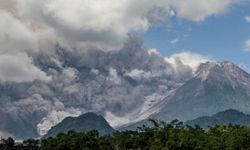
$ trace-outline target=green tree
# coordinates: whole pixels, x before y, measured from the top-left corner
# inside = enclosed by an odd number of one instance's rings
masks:
[[[5,140],[5,139],[2,140],[4,144],[10,147],[13,147],[15,143],[14,139],[10,137]]]

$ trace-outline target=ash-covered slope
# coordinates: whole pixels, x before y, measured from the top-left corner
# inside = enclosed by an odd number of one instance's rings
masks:
[[[98,115],[94,113],[88,113],[75,117],[68,117],[66,118],[61,122],[55,126],[51,128],[48,132],[44,137],[45,138],[49,137],[53,137],[59,134],[60,133],[66,133],[70,131],[81,132],[86,132],[92,130],[98,130],[100,134],[101,135],[110,134],[114,132],[116,132],[115,131],[103,117]]]
[[[194,78],[188,81],[182,86],[169,98],[167,103],[156,116],[161,119],[168,121],[176,118],[185,121],[193,119],[202,116],[211,115],[224,110],[232,108],[246,113],[250,113],[250,75],[232,63],[230,62],[224,62],[218,63],[212,62],[208,62],[200,65],[198,69]]]
[[[192,120],[186,122],[187,125],[192,125],[190,126],[198,125],[203,128],[206,129],[210,126],[219,125],[229,125],[227,124],[239,125],[250,126],[250,115],[247,115],[243,113],[233,109],[229,109],[218,113],[211,116],[206,116],[200,117],[196,119]]]

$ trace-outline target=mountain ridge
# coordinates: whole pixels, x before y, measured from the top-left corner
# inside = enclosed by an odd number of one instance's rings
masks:
[[[249,110],[250,104],[250,75],[246,72],[237,66],[230,62],[226,61],[221,63],[215,62],[207,62],[200,65],[197,70],[195,77],[186,82],[186,83],[176,90],[174,95],[164,101],[168,101],[158,114],[152,115],[161,120],[170,121],[174,119],[178,119],[184,121],[194,119],[200,116],[212,115],[212,114],[231,108],[239,110],[246,113],[250,112]]]
[[[211,116],[203,116],[196,118],[197,119],[187,121],[185,124],[193,126],[196,125],[198,125],[203,128],[206,129],[210,126],[219,125],[226,125],[230,124],[235,125],[239,125],[250,126],[250,116],[249,114],[245,114],[237,110],[233,109],[227,109],[227,110],[219,112]]]
[[[109,134],[115,132],[115,131],[103,117],[92,112],[88,112],[77,117],[67,117],[64,119],[59,123],[50,129],[44,137],[44,138],[53,137],[60,133],[66,133],[70,131],[81,132],[86,132],[92,130],[98,130],[100,134],[100,135],[104,135]]]

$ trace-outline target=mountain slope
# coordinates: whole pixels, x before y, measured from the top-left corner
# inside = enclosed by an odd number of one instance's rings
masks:
[[[162,108],[160,112],[155,115],[157,118],[169,121],[174,119],[178,119],[184,121],[190,120],[202,116],[211,115],[224,110],[232,108],[246,113],[250,112],[249,108],[250,106],[250,75],[235,65],[230,62],[223,62],[219,63],[211,62],[206,62],[208,63],[201,64],[198,69],[194,78],[188,81],[182,86],[178,89],[175,92],[170,98],[165,101],[169,102]]]
[[[230,124],[239,125],[250,126],[250,115],[247,115],[243,113],[233,109],[230,109],[223,111],[211,116],[207,116],[196,118],[198,119],[191,120],[186,122],[186,124],[191,125],[191,126],[198,125],[203,128],[208,128],[209,126],[220,125],[226,125]]]
[[[96,113],[87,113],[77,117],[68,117],[66,118],[61,122],[55,126],[51,128],[48,132],[44,137],[46,138],[52,136],[52,137],[55,136],[60,133],[67,133],[67,132],[72,130],[76,132],[84,132],[92,130],[98,130],[101,135],[108,134],[115,132],[115,131],[103,117],[95,114]]]

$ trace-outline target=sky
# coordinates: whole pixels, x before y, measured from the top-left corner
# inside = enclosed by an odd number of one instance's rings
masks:
[[[235,6],[231,6],[228,11],[222,14],[210,16],[205,20],[201,22],[195,22],[174,17],[170,19],[170,23],[166,25],[158,26],[151,28],[146,32],[141,34],[144,38],[146,48],[147,47],[153,47],[157,49],[162,55],[169,56],[176,53],[183,52],[187,51],[200,54],[208,57],[213,60],[218,61],[231,61],[238,65],[250,73],[250,54],[247,50],[245,42],[250,38],[250,18],[246,16],[250,16],[250,3],[245,3]]]

